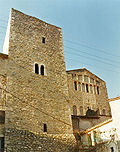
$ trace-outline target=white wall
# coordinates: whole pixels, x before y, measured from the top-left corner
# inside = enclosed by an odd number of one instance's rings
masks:
[[[10,13],[10,17],[9,18],[8,25],[5,38],[3,48],[3,52],[4,54],[8,54],[9,45],[9,41],[10,31],[10,25],[11,15],[11,11]]]
[[[120,99],[113,101],[110,102],[110,104],[111,110],[113,122],[115,127],[116,127],[116,130],[118,135],[119,141],[120,139]]]

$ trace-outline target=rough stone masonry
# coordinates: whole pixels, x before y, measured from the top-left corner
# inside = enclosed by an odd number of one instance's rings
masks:
[[[24,14],[11,8],[11,12],[8,26],[4,46],[4,52],[8,55],[0,53],[0,108],[1,112],[0,118],[5,119],[5,121],[0,121],[0,138],[7,152],[71,152],[77,151],[76,146],[76,140],[73,134],[73,129],[71,115],[75,115],[73,114],[71,109],[74,104],[78,105],[82,103],[80,102],[73,97],[74,100],[72,101],[73,94],[71,92],[71,87],[74,87],[74,82],[69,72],[66,73],[65,64],[63,42],[62,36],[62,32],[61,28],[51,25],[36,18]],[[104,100],[106,100],[106,88],[104,85],[105,91],[105,97],[103,93]],[[96,97],[99,95],[92,95],[92,98]],[[85,114],[86,107],[85,105],[84,114]],[[109,105],[105,103],[106,107]],[[83,96],[86,93],[82,93]],[[88,94],[86,98],[90,95]],[[101,81],[103,84],[105,83]],[[103,104],[103,98],[102,101]]]

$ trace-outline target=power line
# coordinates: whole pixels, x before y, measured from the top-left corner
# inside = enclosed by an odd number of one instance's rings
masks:
[[[77,42],[72,41],[68,40],[63,39],[65,40],[64,41],[74,44],[78,45],[91,49],[97,50],[102,52],[106,54],[107,55],[113,56],[116,57],[120,57],[120,56],[114,55],[115,54],[109,53],[107,52],[102,49],[92,46],[85,44],[84,44],[80,42],[79,43]],[[110,51],[109,50],[109,52],[110,52]]]
[[[109,53],[105,51],[103,50],[105,49],[101,49],[94,46],[89,45],[84,42],[84,43],[79,41],[79,42],[70,41],[70,40],[63,39],[64,41],[74,44],[85,47],[91,49],[98,50],[106,54],[107,55],[113,56],[116,57],[120,57],[120,56],[115,55],[111,53]],[[8,21],[3,19],[0,19],[0,21],[5,21],[3,22],[8,23]],[[6,27],[4,26],[0,26],[1,27],[6,29]],[[110,52],[110,51],[109,50],[109,52]],[[97,57],[97,56],[96,55],[96,57]],[[108,59],[107,58],[107,60],[108,60]]]
[[[94,58],[91,58],[97,61],[97,62],[101,62],[101,60],[106,60],[110,62],[114,62],[115,63],[115,62],[118,64],[118,63],[120,63],[120,62],[117,62],[112,60],[110,60],[106,58],[101,58],[101,57],[95,55],[92,55],[91,54],[84,51],[80,51],[81,50],[75,49],[75,48],[71,48],[71,47],[63,46],[65,47],[74,50],[78,52],[78,51],[84,53],[84,54],[88,54],[89,56],[96,57],[96,58],[99,58],[99,59],[94,59]],[[114,64],[108,63],[108,62],[102,61],[102,63],[107,64],[112,66],[115,66],[120,68],[118,65],[113,65]],[[85,57],[85,56],[81,55],[80,54],[74,53],[75,56],[75,54],[79,56]],[[69,52],[71,55],[72,53]],[[2,26],[3,28],[6,28]],[[2,31],[1,33],[3,33]],[[100,59],[102,59],[100,60]],[[90,57],[89,57],[90,58]]]
[[[105,58],[95,55],[93,55],[87,52],[82,50],[82,52],[80,48],[80,50],[66,46],[65,44],[64,47],[74,50],[78,52],[80,52],[88,55],[91,56],[101,59],[107,61],[105,60],[112,62],[117,62],[115,63],[120,64],[120,62],[118,62]]]
[[[97,68],[98,70],[98,68],[104,70],[104,71],[115,72],[120,74],[120,72],[116,71],[110,70],[103,68],[100,67],[95,65],[83,63],[84,62],[80,62],[80,60],[74,59],[76,60],[66,57],[65,56],[66,59],[74,61],[77,61],[82,64],[85,65],[89,66],[93,68]]]
[[[29,105],[31,108],[31,106],[37,110],[38,110],[42,113],[44,113],[44,114],[49,116],[53,118],[53,119],[57,119],[56,120],[61,122],[67,125],[71,126],[71,125],[59,119],[54,117],[55,116],[49,115],[49,114],[45,112],[40,109],[28,104],[25,105]],[[19,98],[10,92],[5,89],[0,87],[0,89],[2,89],[13,96],[14,97],[18,99],[20,100],[18,101],[24,101],[25,103],[25,101]],[[27,69],[17,64],[16,63],[13,59],[12,62],[13,60],[15,64],[21,68],[24,68],[25,70]],[[0,75],[5,77],[7,75],[0,74]],[[39,99],[35,98],[33,99],[37,100]],[[26,71],[31,72],[29,70]],[[18,80],[17,81],[18,83]]]
[[[119,69],[120,67],[120,66],[116,65],[103,61],[99,60],[101,59],[96,59],[91,57],[87,58],[86,56],[81,55],[77,53],[73,53],[66,51],[64,52],[68,52],[70,54],[75,55],[89,59],[95,60],[95,61],[109,65],[118,67]],[[64,46],[65,47],[73,50],[77,50],[76,49]],[[79,51],[78,49],[77,51]],[[81,52],[81,51],[80,50],[80,52]]]
[[[41,112],[42,113],[43,113],[48,116],[51,117],[56,120],[67,125],[71,126],[71,125],[53,116],[45,112],[38,108],[33,106],[34,105],[30,105],[27,103],[26,105],[25,100],[23,100],[19,98],[13,94],[9,91],[8,91],[5,89],[0,87],[0,89],[4,90],[5,92],[10,94],[11,95],[15,98],[16,98],[20,101],[24,102],[24,103],[27,107],[28,105],[33,108]],[[1,74],[0,73],[0,75],[1,75]],[[3,74],[3,76],[4,76],[4,75]],[[34,99],[35,99],[35,98],[34,97]]]
[[[106,60],[112,62],[116,63],[114,62],[118,63],[116,64],[120,63],[120,62],[118,62],[105,58],[97,56],[98,55],[93,55],[84,51],[81,51],[74,48],[69,48],[71,47],[63,46],[70,49],[74,49],[75,50],[89,55],[100,59],[101,58],[102,60]],[[63,40],[65,41],[69,41],[67,42],[73,43],[73,42],[68,40]],[[6,27],[4,26],[0,26],[2,28],[6,29]],[[76,44],[80,44],[75,42],[74,42]],[[3,32],[0,33],[5,34]],[[108,52],[107,55],[109,54]],[[112,55],[111,53],[110,55]],[[92,47],[91,46],[91,48],[92,48]],[[117,57],[118,57],[118,56],[117,55]]]

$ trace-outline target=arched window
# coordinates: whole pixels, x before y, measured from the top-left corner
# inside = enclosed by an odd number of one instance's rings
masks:
[[[102,115],[106,115],[106,112],[104,108],[102,111]]]
[[[83,113],[83,108],[84,107],[80,106],[80,114],[82,117]]]
[[[39,74],[39,66],[36,62],[35,67],[35,73],[38,74]]]
[[[73,115],[77,115],[77,108],[74,104],[73,109]]]
[[[47,124],[44,124],[44,126],[43,131],[46,132],[47,132]]]
[[[44,75],[44,67],[45,66],[41,65],[41,75]]]

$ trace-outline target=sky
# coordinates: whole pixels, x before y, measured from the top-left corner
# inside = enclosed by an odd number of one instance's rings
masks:
[[[23,12],[24,13],[38,18],[51,24],[61,27],[63,32],[64,56],[65,54],[66,69],[68,70],[73,69],[77,69],[85,67],[93,73],[105,81],[107,86],[109,99],[120,95],[120,0],[0,0],[0,52],[2,52],[3,44],[5,36],[8,21],[9,17],[10,9],[13,8]]]

